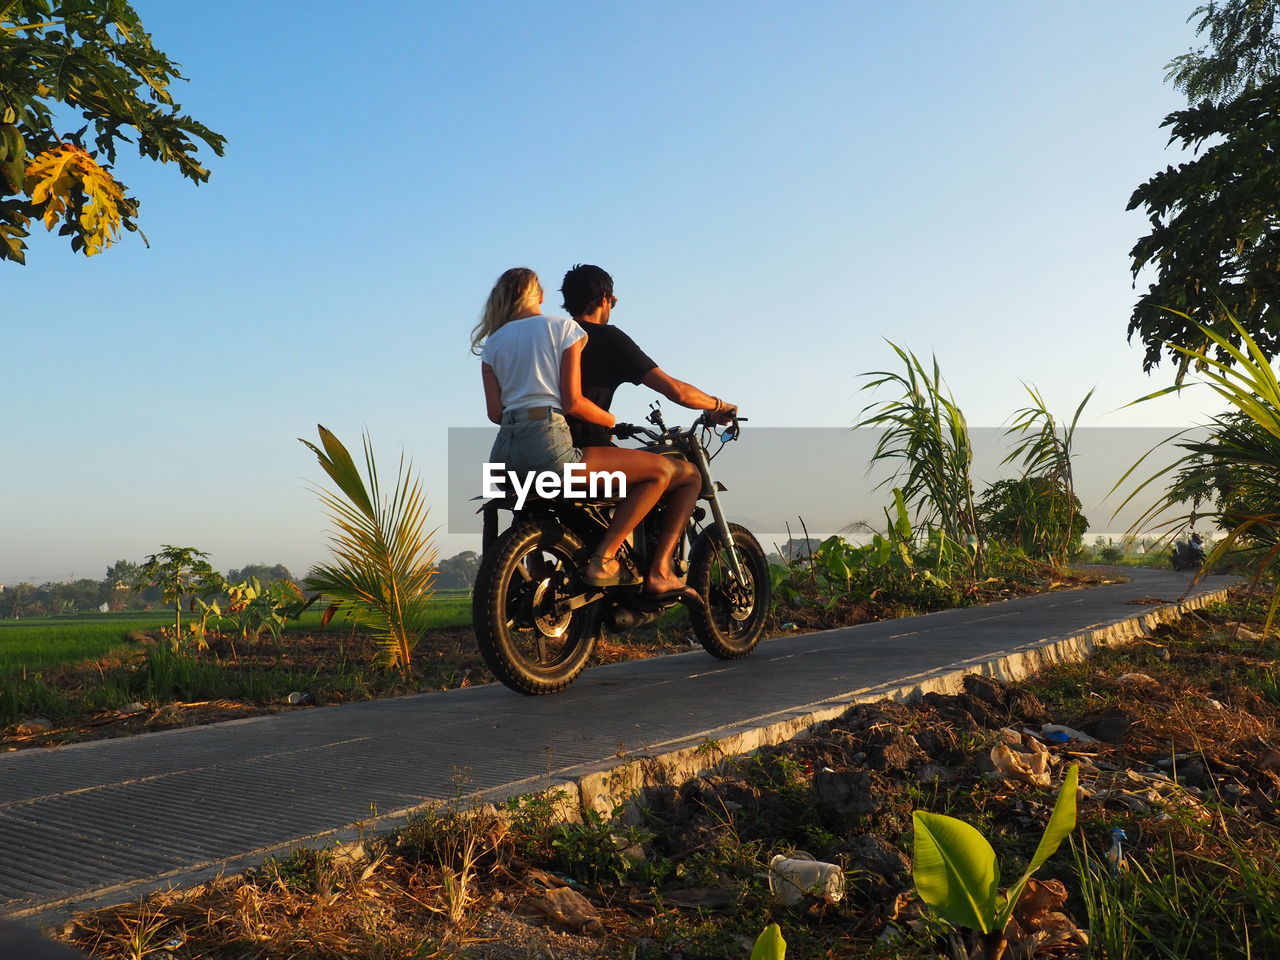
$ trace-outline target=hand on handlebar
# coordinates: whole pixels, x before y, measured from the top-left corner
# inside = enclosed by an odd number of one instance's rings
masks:
[[[730,424],[737,419],[737,413],[738,409],[736,405],[727,403],[723,403],[718,412],[707,411],[706,416],[710,421],[719,425],[726,425]]]
[[[633,437],[643,429],[633,424],[622,422],[616,422],[610,430],[611,435],[619,439],[628,439]]]

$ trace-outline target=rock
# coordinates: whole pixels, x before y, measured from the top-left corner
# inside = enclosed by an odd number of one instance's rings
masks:
[[[874,770],[888,772],[905,772],[914,764],[928,759],[914,737],[897,729],[888,735],[885,739],[879,742],[868,744],[866,762],[866,766]]]
[[[1000,777],[1001,773],[991,758],[990,754],[984,751],[977,755],[974,762],[978,773],[985,778],[991,778]]]
[[[713,910],[720,910],[731,906],[739,900],[739,895],[736,889],[697,887],[662,891],[661,896],[665,902],[680,906]]]
[[[990,729],[997,729],[1005,725],[1000,715],[994,711],[983,701],[967,693],[950,696],[946,696],[932,692],[924,695],[922,702],[931,707],[945,720],[970,726],[974,724]]]
[[[838,819],[870,815],[878,806],[873,794],[873,783],[870,774],[860,771],[823,771],[815,773],[813,783],[819,807],[826,813]]]
[[[1256,632],[1238,621],[1226,621],[1225,626],[1233,629],[1234,635],[1236,639],[1247,641],[1259,642],[1265,639],[1263,635]]]
[[[365,861],[368,857],[367,850],[362,842],[352,842],[336,845],[330,852],[331,862],[335,864],[356,864]]]
[[[648,855],[642,842],[633,842],[626,836],[614,834],[611,838],[615,847],[623,857],[633,864],[638,864],[647,861]]]
[[[841,847],[846,871],[851,873],[866,872],[883,878],[888,886],[895,887],[905,880],[910,871],[910,860],[903,852],[883,838],[871,835],[858,835],[849,838]]]
[[[1146,674],[1134,672],[1129,672],[1121,675],[1116,678],[1117,682],[1124,684],[1140,685],[1145,686],[1155,686],[1159,683],[1156,679]]]
[[[1006,683],[996,678],[981,674],[967,674],[962,680],[964,692],[992,706],[1001,711],[1005,710],[1008,687]]]
[[[534,899],[528,904],[545,915],[554,922],[568,928],[594,934],[603,933],[603,925],[599,914],[594,905],[581,894],[568,887],[557,887],[546,891],[544,895]]]
[[[1208,771],[1205,765],[1202,761],[1195,759],[1174,766],[1173,772],[1177,783],[1185,787],[1199,788],[1208,786],[1210,782]]]
[[[926,728],[915,734],[916,741],[932,762],[952,765],[963,764],[969,758],[964,744],[950,725],[936,725]]]
[[[1110,709],[1096,713],[1087,715],[1081,723],[1084,729],[1099,740],[1110,743],[1120,743],[1134,724],[1134,717],[1126,711],[1119,709]]]
[[[146,704],[139,702],[132,702],[117,708],[117,713],[121,715],[131,715],[147,711],[149,709]]]
[[[914,772],[915,778],[922,783],[932,783],[938,781],[951,779],[954,775],[953,771],[947,767],[926,763],[915,767]]]
[[[16,728],[16,733],[21,736],[27,736],[47,732],[53,728],[53,724],[49,719],[40,717],[35,717],[20,722]]]

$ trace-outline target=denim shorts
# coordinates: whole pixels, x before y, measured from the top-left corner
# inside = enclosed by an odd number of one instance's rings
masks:
[[[565,463],[583,462],[583,452],[573,445],[568,424],[562,413],[551,409],[546,417],[539,419],[522,419],[520,410],[505,413],[490,455],[490,462],[507,464],[505,469],[519,471],[555,470]]]

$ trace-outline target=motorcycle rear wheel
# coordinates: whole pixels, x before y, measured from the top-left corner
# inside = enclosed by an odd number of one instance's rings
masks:
[[[598,632],[594,606],[565,611],[558,605],[581,590],[578,571],[586,558],[586,548],[574,534],[550,520],[523,520],[501,535],[482,559],[473,594],[473,624],[479,649],[486,663],[503,684],[525,695],[542,695],[564,690],[584,669],[593,652]]]
[[[732,573],[728,551],[718,527],[711,526],[697,539],[691,551],[687,583],[698,591],[707,603],[690,607],[690,621],[696,636],[707,651],[719,659],[738,659],[750,655],[758,644],[767,621],[771,597],[771,582],[764,552],[753,534],[743,526],[730,523],[729,528],[747,581],[738,583]]]

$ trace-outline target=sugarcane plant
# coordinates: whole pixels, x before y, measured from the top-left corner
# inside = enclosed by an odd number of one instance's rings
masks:
[[[1023,484],[1042,499],[1050,499],[1055,509],[1044,511],[1048,519],[1031,539],[1044,545],[1050,561],[1061,565],[1067,560],[1073,547],[1087,526],[1081,517],[1074,485],[1074,439],[1080,417],[1095,391],[1090,390],[1077,407],[1069,423],[1061,424],[1049,409],[1042,395],[1033,385],[1023,384],[1031,399],[1031,404],[1016,411],[1004,436],[1014,444],[1002,464],[1018,461],[1021,467]],[[1029,519],[1037,516],[1037,511],[1023,511]]]
[[[855,426],[883,430],[868,467],[881,463],[896,463],[895,474],[879,485],[899,487],[907,504],[915,513],[916,527],[937,529],[951,552],[960,552],[966,559],[975,581],[982,570],[983,556],[972,477],[973,445],[966,418],[948,390],[935,357],[930,370],[926,370],[914,353],[888,340],[889,344],[905,365],[905,372],[875,371],[862,374],[867,381],[861,389],[873,391],[886,386],[899,392],[899,397],[865,406]]]

